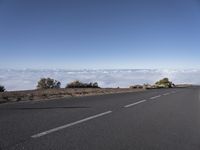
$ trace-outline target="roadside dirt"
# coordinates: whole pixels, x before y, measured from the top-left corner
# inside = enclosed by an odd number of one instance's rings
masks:
[[[0,103],[23,101],[46,100],[53,99],[55,99],[71,97],[83,96],[98,95],[117,93],[135,92],[144,91],[144,89],[140,89],[122,88],[68,88],[66,89],[63,88],[59,89],[54,89],[36,90],[18,91],[6,92],[0,93]]]

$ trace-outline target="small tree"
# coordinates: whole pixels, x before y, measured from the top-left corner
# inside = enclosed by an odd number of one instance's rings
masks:
[[[45,89],[60,88],[61,86],[61,82],[58,81],[50,78],[41,78],[38,82],[37,89]]]
[[[94,88],[99,88],[98,83],[96,82],[94,82],[92,86]]]
[[[5,87],[1,85],[0,86],[0,92],[4,92],[5,91]]]

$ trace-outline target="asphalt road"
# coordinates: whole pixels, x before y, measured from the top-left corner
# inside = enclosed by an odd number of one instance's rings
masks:
[[[196,87],[191,88],[149,90],[144,92],[119,94],[96,96],[58,100],[18,103],[0,105],[0,150],[55,150],[200,150],[200,88]]]

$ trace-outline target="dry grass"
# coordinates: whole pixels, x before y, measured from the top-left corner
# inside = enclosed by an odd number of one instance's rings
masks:
[[[120,93],[132,92],[143,91],[143,89],[139,89],[121,88],[69,88],[65,89],[64,88],[60,89],[52,89],[36,90],[18,91],[6,92],[0,93],[0,103],[10,102],[23,101],[42,100],[56,99],[63,98],[78,96],[82,96],[99,95],[105,94]]]

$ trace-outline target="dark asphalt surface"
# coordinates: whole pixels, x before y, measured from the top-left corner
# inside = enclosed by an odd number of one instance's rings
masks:
[[[191,88],[183,88],[150,90],[143,92],[106,95],[57,100],[4,104],[0,105],[0,149],[3,150],[74,150],[200,150],[200,87],[193,87]],[[52,129],[59,129],[56,131],[39,137],[33,138],[32,136]],[[98,115],[109,111],[109,114]],[[131,103],[130,107],[125,107]],[[60,129],[59,128],[64,125],[64,128]]]

